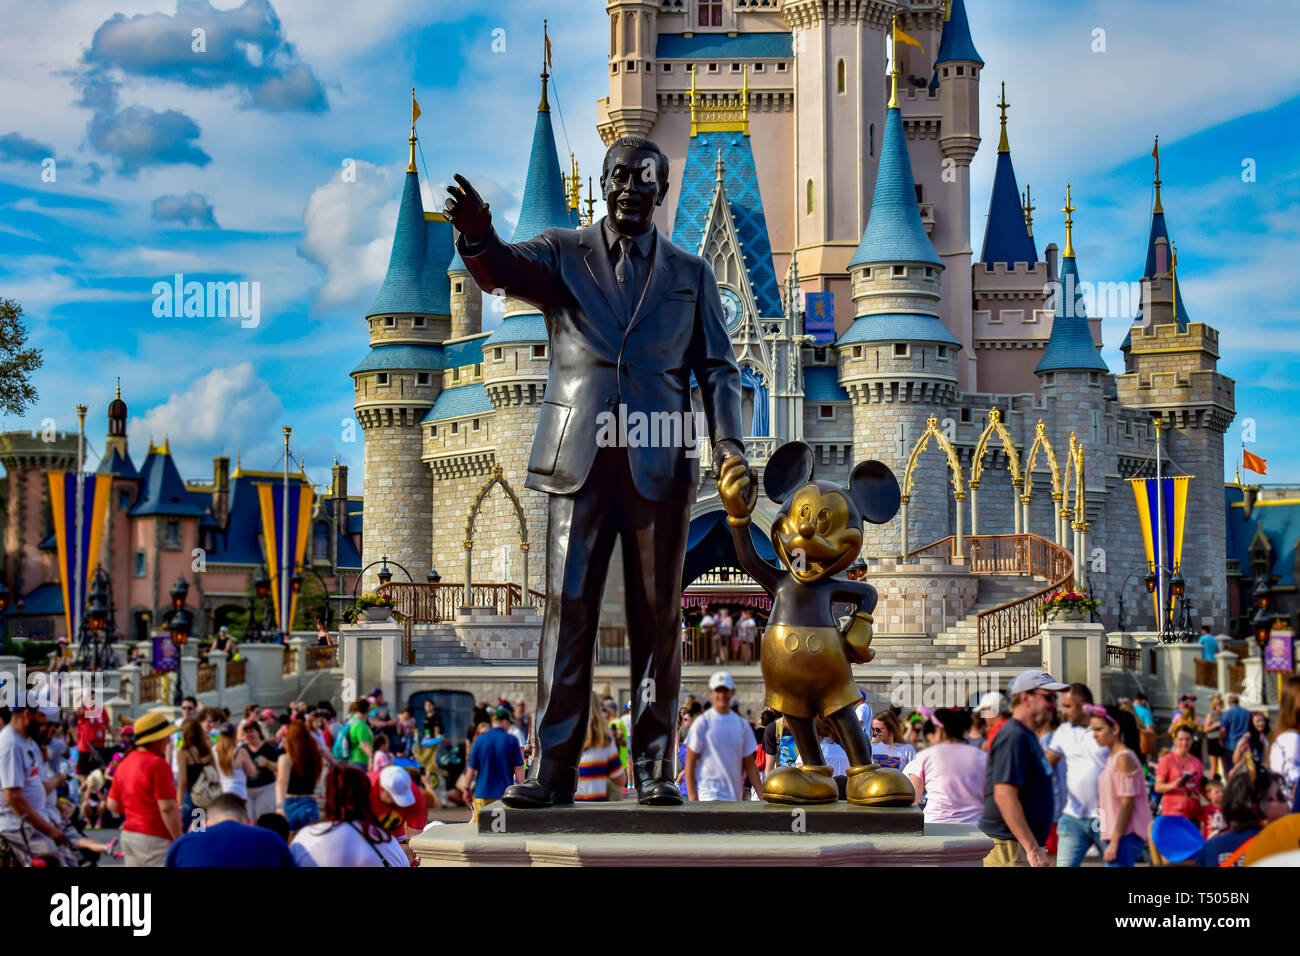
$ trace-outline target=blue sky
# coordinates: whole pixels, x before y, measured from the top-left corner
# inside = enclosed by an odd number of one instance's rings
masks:
[[[556,136],[593,173],[603,150],[595,132],[596,98],[607,94],[608,23],[600,0],[483,0],[479,3],[307,0],[117,2],[0,0],[0,102],[0,295],[19,300],[46,361],[35,380],[41,400],[25,417],[0,422],[2,428],[38,427],[44,418],[75,429],[74,404],[89,403],[91,447],[102,448],[105,409],[121,376],[134,458],[166,434],[185,474],[206,476],[212,455],[242,453],[246,467],[275,467],[282,424],[292,424],[310,476],[324,483],[333,455],[353,467],[352,488],[360,487],[361,434],[347,441],[352,395],[348,372],[366,352],[364,314],[386,266],[405,163],[410,86],[418,89],[422,156],[436,193],[453,170],[471,173],[501,219],[514,221],[538,96],[541,19],[552,21]],[[1221,370],[1236,379],[1238,419],[1229,435],[1231,459],[1243,417],[1257,422],[1256,452],[1270,459],[1268,481],[1300,482],[1300,455],[1285,438],[1297,389],[1291,373],[1300,358],[1296,297],[1288,280],[1300,255],[1300,71],[1287,30],[1258,27],[1290,22],[1291,0],[1265,0],[1236,23],[1212,0],[1071,3],[967,0],[974,41],[986,63],[981,92],[984,144],[973,165],[972,246],[979,249],[996,145],[998,81],[1007,81],[1013,157],[1020,183],[1033,187],[1037,247],[1063,242],[1064,182],[1073,186],[1077,259],[1084,280],[1126,282],[1140,276],[1149,224],[1152,133],[1160,132],[1165,209],[1179,256],[1179,280],[1189,315],[1221,330]],[[260,282],[262,323],[248,330],[236,319],[155,317],[151,287],[180,271],[188,278]],[[1126,319],[1104,322],[1105,359],[1118,370]],[[193,26],[206,28],[206,51],[192,51]],[[1256,182],[1241,181],[1245,159],[1254,160]],[[355,183],[339,175],[347,159],[355,160]],[[46,157],[54,158],[54,182],[41,179]]]

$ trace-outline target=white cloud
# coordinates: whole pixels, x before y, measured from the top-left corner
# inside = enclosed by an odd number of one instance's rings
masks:
[[[273,460],[282,407],[281,401],[268,384],[258,376],[252,363],[247,361],[232,366],[216,368],[194,380],[184,391],[171,394],[166,401],[149,409],[143,416],[133,417],[127,432],[137,440],[148,437],[159,443],[166,437],[184,440],[173,443],[173,451],[183,475],[204,474],[210,466],[208,455],[215,447],[229,451],[242,446],[261,460]]]

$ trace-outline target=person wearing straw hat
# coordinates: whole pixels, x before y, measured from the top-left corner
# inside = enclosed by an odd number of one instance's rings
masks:
[[[162,866],[172,842],[182,834],[182,823],[175,785],[170,766],[164,757],[171,735],[177,728],[166,716],[157,712],[150,712],[138,718],[133,725],[134,749],[125,756],[115,772],[107,803],[110,812],[125,817],[120,834],[125,866]]]

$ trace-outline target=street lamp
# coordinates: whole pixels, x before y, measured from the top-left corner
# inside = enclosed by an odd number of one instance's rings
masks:
[[[381,587],[390,583],[393,576],[391,571],[388,567],[386,554],[382,559],[382,565],[380,569],[377,573],[377,578]]]
[[[1154,571],[1149,571],[1144,580],[1146,588],[1149,593],[1155,593],[1158,582],[1158,578]]]
[[[436,569],[431,569],[427,575],[427,582],[431,585],[435,585],[441,582],[441,576]]]
[[[1176,570],[1170,580],[1170,584],[1172,593],[1175,598],[1182,598],[1185,593],[1185,580],[1181,575],[1180,571]]]
[[[868,569],[867,565],[860,554],[846,571],[846,576],[851,580],[861,580],[865,579]]]
[[[183,698],[183,689],[182,685],[183,671],[181,658],[183,647],[187,644],[192,624],[189,613],[185,606],[185,601],[190,585],[180,576],[171,592],[173,610],[167,621],[166,628],[169,632],[172,643],[177,648],[176,661],[176,678],[173,704],[178,707],[182,705]]]

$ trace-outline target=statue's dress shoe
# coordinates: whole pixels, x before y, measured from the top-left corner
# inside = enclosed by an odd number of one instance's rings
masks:
[[[652,806],[674,806],[683,804],[683,798],[677,785],[672,780],[658,779],[642,780],[638,785],[638,804]]]
[[[530,779],[521,783],[512,785],[506,789],[501,799],[506,806],[516,809],[532,809],[573,804],[573,793],[559,793],[538,779]]]
[[[915,794],[912,784],[905,774],[896,769],[882,767],[873,764],[850,767],[847,778],[847,799],[852,804],[862,806],[885,806],[898,807],[913,805]]]
[[[801,768],[792,766],[781,767],[771,773],[764,782],[762,796],[765,801],[786,804],[813,804],[833,802],[838,799],[838,787],[833,777],[831,767],[823,765],[808,765]]]

